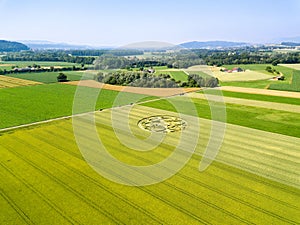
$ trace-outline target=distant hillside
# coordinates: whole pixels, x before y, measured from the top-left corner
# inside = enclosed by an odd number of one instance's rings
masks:
[[[300,43],[290,42],[282,42],[281,45],[292,47],[295,47],[300,46]]]
[[[300,43],[300,36],[295,36],[297,37],[287,37],[274,39],[270,42],[273,43],[274,43],[278,44],[283,42],[288,43],[288,42],[291,43]]]
[[[194,41],[192,42],[188,42],[180,44],[180,46],[185,48],[192,49],[210,48],[223,48],[240,47],[245,46],[249,45],[249,44],[242,42],[237,42],[219,41],[212,41],[202,42]]]
[[[96,47],[85,45],[77,45],[65,43],[58,43],[47,41],[32,41],[28,40],[30,41],[20,41],[28,46],[32,49],[39,50],[78,50],[97,49],[104,48],[106,47]]]
[[[24,50],[29,50],[29,47],[21,43],[17,42],[13,42],[2,40],[0,40],[0,52],[18,52]]]

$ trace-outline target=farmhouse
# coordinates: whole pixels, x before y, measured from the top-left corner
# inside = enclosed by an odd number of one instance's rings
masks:
[[[272,78],[272,80],[276,80],[280,81],[281,80],[285,80],[285,77],[282,75],[278,76],[276,76]]]
[[[243,72],[243,68],[242,70],[240,67],[236,67],[232,69],[233,74],[235,72]]]

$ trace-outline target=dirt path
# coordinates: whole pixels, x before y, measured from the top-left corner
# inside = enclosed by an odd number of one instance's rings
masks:
[[[88,87],[105,89],[110,90],[120,91],[133,93],[137,94],[141,94],[154,96],[161,97],[167,97],[184,93],[194,92],[200,90],[200,88],[145,88],[139,87],[121,86],[105,84],[92,80],[84,80],[80,81],[76,81],[63,83],[66,84],[78,86],[84,86]]]
[[[224,86],[219,89],[226,91],[237,92],[255,94],[267,95],[284,97],[295,98],[300,98],[300,92],[296,92],[280,91],[263,89],[251,88],[238,87],[230,86]]]

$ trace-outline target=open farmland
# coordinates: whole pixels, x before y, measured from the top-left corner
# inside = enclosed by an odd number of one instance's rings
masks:
[[[91,224],[95,223],[126,224],[167,224],[243,224],[297,224],[300,218],[299,211],[299,174],[296,169],[300,159],[297,149],[300,143],[298,138],[289,137],[237,126],[228,126],[223,145],[215,162],[205,172],[199,172],[198,167],[209,136],[210,120],[199,120],[202,127],[196,153],[180,172],[171,178],[160,183],[149,186],[139,187],[126,186],[109,181],[93,171],[83,159],[77,146],[73,134],[72,121],[69,119],[30,129],[18,130],[11,133],[4,133],[0,136],[1,150],[0,166],[1,170],[1,178],[6,180],[1,186],[1,205],[6,214],[1,215],[1,223],[26,223]],[[178,133],[169,133],[163,142],[152,151],[144,152],[133,151],[125,147],[116,137],[111,124],[110,110],[96,113],[97,129],[102,140],[108,151],[122,161],[137,165],[150,165],[169,156],[178,141]],[[145,136],[144,131],[135,125],[144,116],[173,113],[158,109],[136,106],[131,113],[130,125],[134,133]],[[79,125],[84,139],[89,140],[90,127],[83,116]],[[191,124],[184,132],[193,133],[193,125]],[[107,167],[107,173],[115,174],[111,167]],[[187,151],[183,150],[179,153],[185,155]],[[126,135],[126,131],[120,130],[121,134]],[[257,144],[249,145],[249,140]],[[119,108],[119,113],[122,114],[123,108]]]
[[[42,83],[31,81],[26,80],[10,77],[0,75],[0,88],[10,88],[14,87],[25,86],[41,84]]]

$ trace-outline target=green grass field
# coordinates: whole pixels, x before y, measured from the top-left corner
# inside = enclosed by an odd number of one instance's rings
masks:
[[[290,83],[282,83],[270,84],[268,88],[274,90],[291,91],[293,91],[300,92],[300,72],[298,69],[297,71],[295,70],[292,76],[292,79]]]
[[[187,81],[187,77],[188,78],[186,73],[182,71],[171,71],[170,73],[171,77],[175,79],[176,81],[180,81],[184,82]]]
[[[286,185],[286,183],[293,182],[298,184],[299,180],[294,180],[298,173],[295,169],[299,160],[299,154],[297,150],[299,139],[287,138],[264,132],[258,132],[252,129],[229,126],[224,146],[220,151],[217,160],[204,172],[198,172],[201,155],[208,140],[210,122],[206,120],[201,120],[202,128],[197,152],[179,173],[160,183],[149,186],[139,187],[132,187],[119,184],[110,181],[93,171],[83,159],[77,147],[73,133],[72,122],[70,119],[51,123],[40,127],[20,130],[10,133],[5,133],[0,136],[1,154],[0,162],[1,174],[1,187],[0,198],[2,212],[0,218],[1,224],[45,224],[189,224],[296,224],[300,221],[299,189]],[[174,149],[173,145],[164,142],[152,151],[148,152],[139,152],[128,149],[117,139],[111,126],[106,125],[110,118],[108,110],[96,114],[98,132],[109,152],[113,155],[117,155],[119,160],[138,165],[150,165],[169,156]],[[149,114],[164,114],[169,112],[141,107],[137,107],[132,113],[131,124],[135,124],[141,118]],[[84,140],[89,141],[89,126],[83,121],[81,128]],[[166,139],[172,143],[177,142],[178,134],[167,134]],[[113,166],[107,168],[108,173],[115,174]],[[286,148],[287,143],[290,147],[281,153],[280,148]],[[144,132],[135,126],[134,131]],[[281,182],[271,181],[278,178]],[[272,146],[276,143],[276,149]],[[185,155],[185,151],[179,153]]]
[[[0,100],[1,104],[0,113],[0,128],[8,127],[31,123],[64,116],[72,115],[72,111],[74,96],[77,87],[76,86],[61,84],[49,84],[47,85],[39,85],[23,87],[0,89]],[[105,108],[110,108],[113,104],[114,100],[119,93],[115,91],[106,90],[102,90],[96,105],[96,109]],[[124,99],[124,105],[129,103],[138,95],[127,93],[123,93]],[[94,93],[95,89],[86,87],[81,87],[88,93]],[[138,96],[146,97],[147,96],[139,95]]]
[[[176,71],[178,70],[171,71],[173,70],[160,70],[156,71],[156,74],[168,74],[174,79],[177,81],[179,81],[186,82],[188,78],[187,74],[183,71],[180,70]]]
[[[45,72],[41,73],[27,73],[15,74],[5,75],[8,76],[23,79],[39,82],[46,83],[56,83],[57,81],[57,77],[60,72]],[[68,78],[68,80],[72,81],[76,81],[81,80],[82,76],[87,72],[79,71],[67,71],[63,72]],[[91,73],[88,77],[85,77],[85,79],[94,79],[94,74]]]

